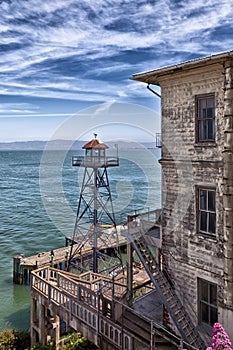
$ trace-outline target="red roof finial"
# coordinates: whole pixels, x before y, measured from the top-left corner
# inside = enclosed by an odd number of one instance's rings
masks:
[[[110,148],[107,145],[101,142],[97,139],[97,135],[95,132],[94,135],[95,138],[90,141],[83,146],[82,148],[85,149],[93,149],[91,148],[105,149]]]

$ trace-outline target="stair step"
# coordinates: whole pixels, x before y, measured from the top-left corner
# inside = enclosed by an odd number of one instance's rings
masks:
[[[196,347],[198,343],[200,349],[204,349],[204,345],[202,341],[199,337],[199,335],[182,305],[179,299],[172,288],[167,279],[163,273],[160,269],[155,259],[147,245],[142,236],[139,241],[134,241],[135,250],[137,251],[140,258],[148,273],[148,275],[154,283],[155,287],[159,287],[160,290],[164,298],[168,304],[171,310],[173,315],[171,315],[176,325],[183,329],[185,335],[189,343],[195,345]]]
[[[160,274],[159,274],[157,270],[154,270],[153,273],[154,276],[158,276],[159,278],[163,280],[163,279]]]
[[[166,299],[166,300],[169,304],[170,306],[170,302],[172,302],[173,298],[174,300],[173,296],[168,295],[170,296],[169,297],[165,297],[167,296],[163,294]]]
[[[190,331],[190,332],[185,335],[187,336],[185,337],[190,338],[192,334],[193,335],[195,336],[194,332],[195,333],[193,329],[191,330]],[[195,337],[195,339],[196,339],[196,338]]]
[[[182,314],[183,317],[183,314],[181,310],[180,309],[176,309],[178,310],[174,312],[174,313],[176,317],[180,314]]]
[[[191,346],[192,345],[196,345],[197,347],[197,343],[201,344],[202,342],[201,343],[200,339],[198,335],[193,335],[195,336],[191,338],[193,339],[189,340]]]
[[[177,302],[175,301],[174,303],[169,305],[172,310],[175,308],[177,308],[175,309],[179,308],[179,306]]]
[[[186,323],[183,325],[181,324],[183,330],[185,331],[186,330],[187,332],[187,328],[190,327],[190,323]],[[187,334],[186,335],[187,337]]]

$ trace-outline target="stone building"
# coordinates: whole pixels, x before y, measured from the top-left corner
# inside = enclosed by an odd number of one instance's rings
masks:
[[[162,210],[163,214],[162,237],[162,267],[169,280],[196,326],[202,331],[211,333],[213,325],[216,321],[220,322],[233,340],[233,51],[230,51],[190,61],[133,75],[131,79],[160,87],[161,91],[162,125],[162,153],[160,162],[162,167]]]

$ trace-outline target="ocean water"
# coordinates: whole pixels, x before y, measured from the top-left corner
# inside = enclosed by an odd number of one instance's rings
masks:
[[[77,155],[80,151],[49,151],[45,152],[39,151],[0,151],[0,282],[0,331],[7,327],[18,329],[29,329],[30,315],[30,293],[29,286],[13,285],[13,257],[21,253],[28,256],[60,247],[65,245],[65,236],[72,236],[79,193],[79,186],[82,179],[82,169],[72,167],[71,162],[72,155]],[[119,149],[120,167],[108,168],[108,172],[116,218],[119,224],[125,215],[137,210],[144,210],[160,208],[161,204],[161,181],[160,166],[158,162],[160,155],[160,149],[146,149],[142,147],[138,149]]]

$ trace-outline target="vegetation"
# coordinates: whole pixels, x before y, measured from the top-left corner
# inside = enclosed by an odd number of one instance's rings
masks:
[[[0,349],[3,350],[16,350],[15,343],[16,341],[14,332],[8,329],[5,329],[0,335]]]
[[[60,350],[77,350],[75,349],[84,350],[86,349],[91,350],[96,349],[96,346],[90,342],[90,341],[83,337],[78,333],[70,333],[72,334],[64,335],[61,339],[61,343]]]
[[[51,340],[50,344],[44,346],[38,342],[34,346],[30,347],[30,337],[29,332],[25,331],[17,331],[9,329],[5,329],[0,335],[0,349],[3,350],[54,350],[55,348],[54,340]],[[69,333],[71,334],[66,334],[61,337],[60,350],[93,350],[97,348],[79,333]]]
[[[25,331],[18,331],[6,329],[0,333],[0,350],[54,350],[55,348],[54,340],[51,340],[49,345],[44,346],[39,343],[35,344],[34,346],[30,347],[30,339],[29,332]],[[96,347],[79,333],[70,333],[62,336],[60,344],[60,350],[92,350],[97,349]],[[229,337],[222,326],[216,322],[213,328],[212,341],[211,347],[209,347],[205,350],[233,350]]]
[[[213,328],[212,341],[211,347],[208,347],[207,350],[232,350],[231,343],[228,335],[225,331],[221,324],[217,323],[215,323]]]
[[[215,323],[213,327],[212,340],[211,346],[206,349],[207,350],[233,350],[232,347],[232,345],[228,335],[225,331],[221,324],[217,323]],[[187,349],[182,349],[185,350]]]

